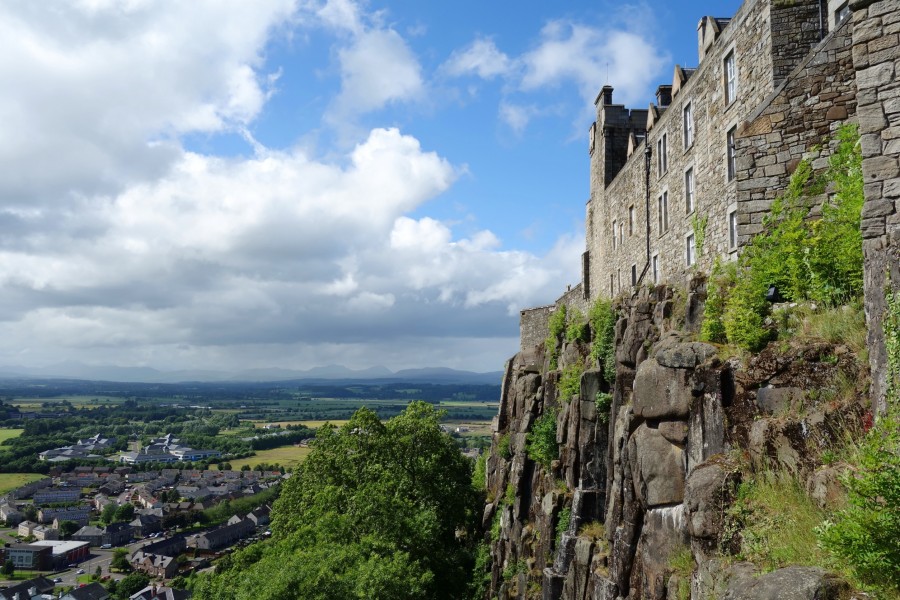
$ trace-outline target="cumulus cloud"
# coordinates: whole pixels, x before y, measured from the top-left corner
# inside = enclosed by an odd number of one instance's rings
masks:
[[[266,45],[289,23],[308,22],[332,30],[340,41],[335,49],[342,85],[328,116],[352,116],[417,97],[424,86],[418,60],[400,35],[348,0],[296,3],[292,1],[159,3],[136,0],[125,3],[84,0],[48,10],[45,2],[0,5],[0,35],[4,40],[0,77],[7,85],[0,99],[0,158],[5,166],[0,178],[0,363],[41,365],[68,359],[171,368],[236,368],[273,365],[299,367],[335,362],[364,367],[379,362],[395,368],[427,364],[494,370],[498,353],[514,351],[518,309],[551,298],[577,275],[579,247],[566,239],[545,256],[507,250],[488,229],[461,235],[454,225],[414,213],[449,189],[464,170],[395,128],[374,128],[345,151],[322,157],[304,149],[274,150],[257,145],[250,131],[275,90],[281,71],[264,63]],[[225,157],[186,151],[180,142],[187,133],[239,132],[258,150],[253,158]]]
[[[600,87],[609,81],[615,85],[622,102],[629,104],[640,101],[640,96],[669,61],[668,57],[648,40],[637,33],[624,30],[607,30],[565,21],[551,21],[542,29],[539,46],[522,56],[525,71],[521,83],[522,89],[532,90],[569,81],[577,85],[583,98],[589,102],[593,101]]]
[[[652,21],[652,17],[643,6],[626,7],[619,11],[628,18],[615,19],[601,26],[564,19],[551,20],[544,25],[531,49],[516,56],[507,55],[489,38],[477,38],[468,45],[454,51],[441,67],[440,72],[448,77],[476,76],[483,80],[502,79],[505,85],[498,112],[500,119],[518,134],[523,133],[531,120],[544,113],[553,112],[551,108],[537,106],[534,101],[523,101],[521,97],[566,85],[573,85],[578,91],[586,110],[590,108],[600,88],[609,82],[616,87],[617,100],[626,104],[641,105],[648,101],[645,93],[671,60],[645,33],[631,29],[630,23]]]
[[[442,70],[450,76],[458,77],[469,74],[474,74],[483,79],[489,79],[508,74],[513,65],[509,57],[498,49],[492,39],[477,39],[468,46],[460,50],[455,51],[442,67]]]

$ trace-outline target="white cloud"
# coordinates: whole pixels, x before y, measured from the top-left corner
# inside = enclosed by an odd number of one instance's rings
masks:
[[[525,130],[532,119],[541,114],[541,110],[537,106],[531,105],[519,105],[506,101],[500,103],[499,114],[501,121],[510,127],[517,135],[521,135]]]
[[[420,66],[417,59],[401,36],[392,29],[368,31],[357,36],[353,43],[339,51],[342,84],[340,93],[328,118],[334,123],[379,109],[392,102],[410,101],[421,97],[424,87]]]
[[[627,104],[640,101],[640,97],[670,59],[647,39],[636,33],[623,30],[609,30],[563,21],[551,21],[542,30],[540,44],[521,58],[526,69],[520,85],[525,90],[533,90],[570,81],[577,85],[585,101],[592,102],[600,87],[610,81],[615,85],[621,101]]]
[[[199,0],[162,6],[151,2],[80,2],[50,6],[45,3],[6,3],[0,6],[0,36],[4,41],[4,51],[0,55],[0,79],[5,85],[0,101],[0,160],[5,168],[0,182],[0,195],[5,206],[33,206],[77,194],[114,193],[129,183],[159,176],[179,157],[176,136],[193,131],[212,132],[242,127],[257,117],[269,92],[264,73],[260,74],[262,47],[276,25],[291,17],[294,10],[293,0],[268,0],[257,2]]]
[[[509,57],[498,49],[492,39],[476,39],[465,49],[455,51],[444,64],[441,69],[451,76],[457,77],[470,74],[474,74],[483,79],[490,79],[508,74],[513,65]]]

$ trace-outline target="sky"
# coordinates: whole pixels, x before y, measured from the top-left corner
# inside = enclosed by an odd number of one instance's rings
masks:
[[[739,1],[623,3],[603,0],[440,2],[404,0],[153,0],[19,0],[0,4],[0,246],[0,366],[44,367],[63,362],[176,369],[307,368],[334,363],[357,369],[380,365],[395,369],[434,366],[493,372],[517,351],[519,310],[552,302],[580,278],[585,203],[589,195],[587,136],[599,88],[612,84],[616,102],[646,108],[658,84],[671,82],[674,65],[696,66],[696,24],[703,15],[731,16]]]

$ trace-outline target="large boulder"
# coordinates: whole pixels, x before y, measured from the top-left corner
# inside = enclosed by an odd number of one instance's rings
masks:
[[[669,345],[658,350],[655,356],[658,363],[663,366],[673,368],[691,369],[705,362],[717,354],[716,348],[712,345],[700,342],[686,342]]]
[[[689,414],[692,398],[693,385],[689,378],[693,370],[678,368],[666,367],[653,359],[648,359],[639,365],[635,378],[633,403],[635,416],[647,419],[686,419]]]
[[[717,539],[720,535],[724,522],[725,510],[732,500],[739,477],[739,472],[724,464],[715,462],[698,465],[691,473],[686,482],[684,503],[687,532],[695,538]]]
[[[788,567],[755,577],[734,577],[730,580],[723,600],[842,600],[849,597],[850,587],[844,580],[822,569],[814,567]]]
[[[653,429],[642,423],[635,431],[629,441],[628,459],[631,464],[635,492],[638,500],[645,509],[663,505],[670,505],[682,502],[684,495],[685,476],[684,455],[682,448],[671,444],[657,429]]]

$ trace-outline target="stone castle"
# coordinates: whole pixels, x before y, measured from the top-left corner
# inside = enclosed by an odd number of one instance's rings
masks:
[[[585,310],[595,298],[628,295],[640,285],[670,284],[684,286],[699,273],[709,273],[715,259],[732,260],[756,233],[760,232],[773,200],[784,191],[797,164],[806,157],[818,172],[827,167],[830,148],[824,144],[844,121],[858,122],[862,136],[866,193],[863,227],[866,260],[867,312],[871,325],[880,324],[887,271],[894,270],[893,282],[900,282],[897,263],[900,224],[898,162],[900,151],[900,87],[896,80],[900,18],[895,0],[746,0],[732,18],[703,17],[698,24],[698,67],[675,66],[671,84],[660,85],[649,108],[628,108],[614,102],[613,87],[604,86],[596,98],[597,120],[589,127],[590,195],[586,209],[586,250],[582,257],[582,280],[552,305],[521,311],[521,346],[524,351],[546,338],[549,313],[560,304]],[[873,338],[873,374],[882,373],[885,358],[882,340]],[[876,397],[883,381],[875,381]]]

